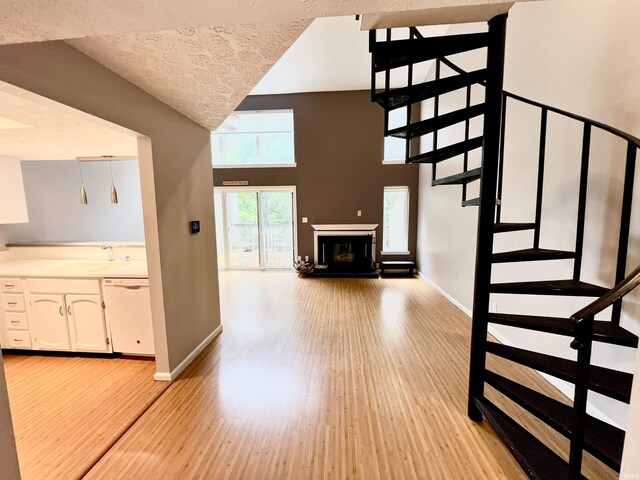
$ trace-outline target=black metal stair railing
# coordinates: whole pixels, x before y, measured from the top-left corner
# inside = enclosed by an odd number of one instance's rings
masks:
[[[462,206],[479,206],[476,266],[470,360],[468,415],[473,420],[487,419],[531,479],[581,478],[583,451],[587,451],[614,470],[620,469],[624,431],[588,415],[586,411],[589,390],[629,403],[633,375],[591,364],[591,349],[594,341],[632,348],[638,347],[638,337],[619,326],[623,297],[640,283],[640,267],[626,278],[632,202],[637,153],[640,139],[602,123],[502,90],[506,15],[491,19],[487,33],[424,38],[416,27],[409,28],[409,39],[392,40],[391,29],[386,30],[386,42],[376,42],[376,31],[370,32],[370,49],[372,53],[372,101],[378,102],[385,110],[384,134],[406,139],[406,163],[432,163],[432,185],[462,185]],[[627,149],[616,259],[615,286],[612,290],[581,281],[592,135],[595,128],[627,141]],[[541,237],[549,115],[558,115],[581,123],[582,135],[575,245],[574,251],[541,248]],[[516,223],[503,221],[502,213],[507,113],[511,102],[524,103],[539,109],[539,119],[535,212],[533,220]],[[488,312],[491,293],[530,295],[555,295],[598,298],[595,302],[568,318]],[[571,347],[578,350],[577,362],[487,341],[489,323],[574,337]],[[485,363],[489,353],[573,383],[575,387],[573,406],[569,406],[488,370]],[[564,460],[485,397],[486,383],[570,439],[569,463]],[[491,283],[492,265],[499,263],[561,260],[573,260],[573,271],[570,279],[503,283]],[[493,235],[518,231],[533,231],[532,248],[507,252],[493,253]],[[484,69],[467,72],[453,63],[447,56],[487,46],[487,63]],[[465,108],[441,115],[440,96],[465,87]],[[445,146],[439,145],[439,130],[464,122],[464,141]],[[427,60],[434,60],[435,79],[416,84],[413,78],[413,64]],[[412,104],[433,98],[433,118],[412,123]],[[445,177],[437,177],[438,163],[463,155],[462,172]],[[390,89],[390,71],[400,67],[407,67],[408,77],[405,87]],[[406,125],[389,130],[389,110],[407,107]],[[411,141],[426,134],[432,134],[431,151],[414,154]],[[471,119],[484,114],[483,135],[471,138]],[[472,87],[475,83],[485,87],[484,103],[472,106]],[[469,152],[482,147],[482,162],[479,168],[469,168]],[[479,198],[467,198],[467,184],[480,179]],[[609,306],[613,307],[610,321],[596,320],[594,315]],[[384,90],[376,91],[376,72],[385,74]],[[443,77],[442,67],[450,68],[456,75]]]
[[[484,137],[470,138],[471,119],[485,115],[485,104],[471,105],[472,85],[486,81],[490,70],[485,68],[451,77],[442,78],[441,73],[442,66],[451,63],[442,55],[458,53],[488,46],[491,40],[490,32],[430,38],[425,38],[416,27],[410,27],[408,38],[392,41],[391,29],[386,29],[384,41],[377,42],[377,31],[370,31],[369,43],[372,54],[371,98],[385,109],[384,126],[384,135],[406,140],[405,163],[432,163],[432,186],[458,184],[463,187],[462,206],[479,205],[479,198],[467,199],[467,185],[481,178],[481,169],[475,168],[469,171],[469,151],[483,147]],[[463,109],[440,115],[440,96],[463,88],[466,89],[466,105]],[[456,144],[439,147],[438,136],[440,130],[464,122],[464,139]],[[463,168],[461,173],[449,177],[437,178],[437,163],[463,154]],[[435,80],[426,82],[414,83],[414,62],[433,60],[435,65]],[[413,104],[428,99],[433,99],[433,115],[428,120],[412,121]],[[406,121],[403,127],[389,128],[389,112],[399,108],[406,108]],[[416,150],[412,145],[412,140],[432,133],[431,151],[412,155]],[[391,89],[391,70],[400,67],[407,67],[407,78],[404,86]],[[376,73],[384,73],[384,88],[377,91]],[[393,59],[394,48],[401,52],[404,47],[409,51],[401,53],[397,59]],[[420,49],[415,48],[414,43],[419,43]]]
[[[589,381],[591,365],[591,356],[594,333],[595,316],[610,306],[620,302],[623,297],[640,285],[640,265],[635,270],[604,295],[571,316],[575,331],[575,337],[570,346],[578,351],[576,379],[575,386],[573,408],[574,415],[570,449],[570,457],[569,461],[571,478],[580,478],[581,472],[587,416],[586,411],[589,387]]]

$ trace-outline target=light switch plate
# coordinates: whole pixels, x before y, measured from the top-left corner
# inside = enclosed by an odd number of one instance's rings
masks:
[[[302,217],[302,223],[308,223],[308,218],[306,217]]]
[[[362,214],[362,211],[360,210],[357,211],[357,215],[359,218]]]

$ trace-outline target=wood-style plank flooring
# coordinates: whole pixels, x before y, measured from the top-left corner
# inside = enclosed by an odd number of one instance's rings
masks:
[[[155,362],[148,360],[97,358],[6,355],[3,358],[20,465],[23,480],[58,479],[68,480],[82,477],[91,467],[136,420],[140,415],[169,385],[165,382],[154,382]]]
[[[87,474],[88,479],[240,479],[244,480],[289,479],[517,479],[526,477],[487,424],[473,424],[466,416],[466,399],[470,321],[464,314],[420,279],[304,279],[291,273],[227,272],[220,274],[224,331]],[[559,398],[559,394],[535,373],[502,362],[490,362],[493,369]],[[567,441],[518,410],[517,417],[541,432],[548,446],[566,449]],[[591,459],[585,472],[592,478],[616,478],[610,471]]]

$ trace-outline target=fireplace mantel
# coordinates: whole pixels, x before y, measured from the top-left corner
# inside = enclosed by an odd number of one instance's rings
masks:
[[[374,231],[378,226],[378,224],[315,224],[317,225],[312,225],[313,229],[317,231],[357,231]]]

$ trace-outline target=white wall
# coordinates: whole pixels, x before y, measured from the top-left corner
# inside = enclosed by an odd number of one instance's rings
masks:
[[[140,242],[144,240],[141,192],[138,160],[113,162],[113,176],[118,195],[119,204],[110,204],[110,175],[108,162],[82,162],[82,173],[88,198],[88,205],[80,205],[80,163],[76,161],[21,161],[29,218],[29,224],[0,225],[0,243],[106,241],[121,241]]]
[[[538,2],[515,4],[508,20],[505,90],[610,124],[638,136],[640,132],[640,64],[637,60],[637,48],[640,44],[640,10],[633,2],[615,1],[604,2],[571,0],[560,2]],[[430,187],[431,168],[423,166],[420,171],[418,262],[420,271],[469,310],[472,305],[477,209],[459,209],[460,187]],[[622,181],[624,170],[625,143],[594,131],[593,136],[585,237],[585,261],[583,265],[583,280],[613,287]],[[541,241],[542,248],[573,249],[575,241],[578,181],[581,141],[581,126],[550,114]],[[510,103],[507,115],[505,186],[503,194],[503,221],[533,221],[539,124],[539,111]],[[492,295],[492,307],[502,312],[564,316],[570,314],[588,302],[545,297]],[[493,281],[571,278],[572,261],[557,261],[495,266]],[[573,359],[568,339],[545,334],[525,333],[505,327],[496,327],[493,331],[503,342]],[[594,362],[631,372],[634,368],[635,350],[597,345],[594,352]],[[626,425],[627,407],[617,402],[591,393],[591,412],[621,425]],[[637,180],[628,266],[632,268],[640,263],[640,214],[638,208],[640,184]],[[495,252],[531,247],[532,233],[524,232],[496,235]],[[640,334],[640,296],[636,294],[627,301],[622,325]],[[458,63],[466,69],[476,66],[485,56],[481,55],[465,55]],[[451,95],[443,100],[444,111],[461,107],[464,97]],[[467,26],[454,26],[449,33],[459,33],[474,29]],[[443,176],[461,167],[442,166]],[[640,426],[636,420],[628,426],[630,431]],[[445,132],[442,145],[453,141]],[[569,394],[569,386],[559,384]]]

